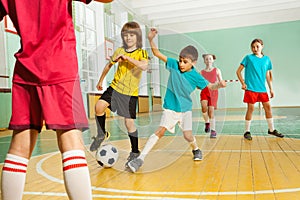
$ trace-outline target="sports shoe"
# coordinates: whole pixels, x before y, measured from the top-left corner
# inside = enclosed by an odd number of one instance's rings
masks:
[[[105,134],[106,135],[100,134],[98,134],[95,138],[95,136],[91,138],[94,140],[91,145],[90,147],[90,151],[96,151],[100,146],[103,141],[109,139],[110,135],[110,132],[106,131]]]
[[[200,149],[196,149],[198,150],[192,150],[192,152],[194,156],[193,160],[194,158],[194,161],[202,160],[202,153]]]
[[[206,133],[209,133],[210,131],[210,123],[205,123],[205,129],[204,129]]]
[[[273,135],[277,137],[283,138],[285,136],[283,134],[279,132],[275,129],[273,132],[270,132],[270,130],[268,130],[268,134]]]
[[[248,131],[244,133],[244,138],[248,140],[252,140],[252,137],[250,132]]]
[[[217,132],[215,130],[211,130],[210,137],[211,138],[216,138],[217,136]]]
[[[128,161],[128,166],[131,170],[133,172],[139,171],[138,170],[143,164],[143,160],[139,158],[134,158],[134,159],[129,162]]]
[[[126,164],[125,162],[125,167],[129,167],[128,164],[129,162],[137,158],[140,154],[140,152],[136,153],[132,152],[130,152],[129,156],[128,156]]]

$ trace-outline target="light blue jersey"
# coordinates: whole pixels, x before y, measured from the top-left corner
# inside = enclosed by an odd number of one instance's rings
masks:
[[[245,69],[244,80],[245,78],[245,83],[247,86],[247,90],[249,90],[255,92],[267,92],[266,85],[266,77],[267,71],[272,70],[272,65],[271,61],[269,57],[264,55],[262,58],[260,58],[253,54],[248,54],[250,55],[245,56],[241,63],[244,67]]]
[[[176,112],[184,112],[192,110],[192,104],[191,93],[197,88],[203,89],[208,86],[208,81],[206,80],[193,68],[189,71],[185,72],[181,72],[179,68],[179,63],[176,59],[168,58],[166,64],[166,68],[170,73],[167,85],[167,88],[164,100],[164,105],[162,106],[166,109],[172,110]]]

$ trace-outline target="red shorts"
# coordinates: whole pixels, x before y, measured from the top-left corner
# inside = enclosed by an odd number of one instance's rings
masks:
[[[47,129],[61,130],[82,129],[88,129],[88,123],[83,103],[79,81],[72,81],[58,84],[42,86],[38,86],[26,85],[14,83],[12,90],[12,115],[9,126],[9,129],[16,130],[35,129],[40,132],[44,121]]]
[[[268,94],[263,92],[262,93],[260,92],[255,92],[247,90],[246,90],[244,94],[244,98],[243,102],[246,103],[255,104],[257,102],[268,102],[269,100]]]
[[[218,94],[218,90],[209,90],[209,88],[207,87],[202,90],[201,89],[200,97],[201,101],[203,100],[207,100],[208,102],[208,106],[213,106],[216,110],[217,108]]]

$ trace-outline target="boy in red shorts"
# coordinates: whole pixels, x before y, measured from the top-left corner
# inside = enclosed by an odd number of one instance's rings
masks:
[[[90,178],[82,138],[82,130],[89,128],[83,105],[78,74],[78,65],[76,53],[76,43],[72,15],[72,0],[51,1],[45,0],[24,0],[20,1],[12,0],[0,0],[0,22],[6,14],[10,17],[20,37],[21,48],[15,55],[16,60],[13,77],[12,94],[12,115],[9,127],[13,132],[11,143],[2,169],[1,190],[2,200],[21,200],[26,178],[27,166],[44,121],[46,128],[56,130],[59,149],[62,155],[63,172],[66,189],[69,199],[88,200],[92,199]],[[84,3],[90,3],[92,0],[80,0]],[[102,2],[107,1],[96,0]]]

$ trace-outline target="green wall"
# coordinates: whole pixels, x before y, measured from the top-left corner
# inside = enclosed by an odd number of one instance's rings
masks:
[[[237,79],[235,72],[244,56],[251,53],[250,44],[254,38],[261,38],[264,42],[264,54],[269,56],[273,64],[273,73],[274,77],[273,86],[275,93],[275,97],[271,101],[272,106],[300,106],[300,89],[296,86],[300,85],[300,81],[298,73],[300,72],[300,21],[294,21],[292,22],[280,23],[247,27],[189,33],[185,34],[160,35],[159,40],[159,46],[163,52],[170,56],[177,58],[178,52],[185,46],[191,44],[196,46],[199,50],[200,55],[204,52],[215,54],[217,58],[214,64],[222,70],[223,79]],[[243,92],[240,88],[240,83],[228,83],[226,89],[221,92],[220,100],[223,107],[232,108],[243,107],[246,105],[242,102],[243,96]],[[194,108],[199,108],[199,91],[196,91],[193,97],[194,104]],[[161,83],[165,85],[169,74],[161,67],[161,75],[165,74],[161,78]],[[199,56],[197,67],[199,70],[205,66],[202,57]]]
[[[14,54],[17,52],[20,47],[19,36],[11,33],[7,33],[6,35],[5,33],[7,44],[7,62],[8,68],[9,81],[9,86],[11,89],[13,69],[15,62]],[[0,128],[7,128],[8,126],[11,115],[11,93],[0,93],[0,103],[1,101],[0,107],[0,111],[1,115],[0,120]]]

